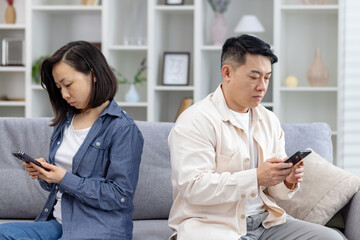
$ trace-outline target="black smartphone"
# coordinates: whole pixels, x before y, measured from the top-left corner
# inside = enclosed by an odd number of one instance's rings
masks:
[[[312,150],[306,150],[302,151],[298,151],[286,160],[285,163],[288,163],[292,162],[294,166],[295,165],[303,159],[312,152],[310,151]]]
[[[41,165],[41,163],[36,160],[25,153],[21,151],[16,151],[18,152],[12,152],[13,155],[19,159],[27,163],[33,162],[35,164],[40,167],[41,167],[47,171],[49,171],[51,170]]]

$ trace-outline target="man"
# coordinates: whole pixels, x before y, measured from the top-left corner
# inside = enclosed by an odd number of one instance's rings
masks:
[[[186,240],[203,240],[283,239],[343,239],[336,231],[322,226],[298,220],[286,215],[285,211],[276,204],[276,199],[289,199],[299,188],[299,184],[303,179],[303,161],[294,166],[290,163],[283,163],[286,159],[284,134],[276,116],[259,104],[266,93],[272,71],[272,64],[277,62],[277,58],[272,52],[268,44],[257,38],[247,35],[228,39],[223,46],[221,60],[222,82],[216,91],[184,112],[177,121],[169,136],[169,145],[171,154],[172,178],[174,201],[169,218],[169,226],[175,231],[171,239]]]

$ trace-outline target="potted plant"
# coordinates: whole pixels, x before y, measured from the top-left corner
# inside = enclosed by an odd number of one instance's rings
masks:
[[[50,56],[46,55],[44,56],[42,56],[35,61],[32,67],[32,78],[34,83],[36,84],[40,84],[41,80],[40,70],[42,62],[47,58]]]
[[[114,73],[117,78],[118,84],[130,84],[130,88],[129,89],[125,95],[125,101],[128,102],[138,102],[140,99],[139,95],[136,89],[136,85],[140,84],[141,85],[148,80],[147,79],[145,72],[147,68],[146,63],[146,58],[143,58],[143,59],[140,64],[140,66],[132,80],[130,80],[114,68],[113,69]]]

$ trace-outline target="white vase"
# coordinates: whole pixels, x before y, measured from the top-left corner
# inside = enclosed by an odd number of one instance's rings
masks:
[[[128,102],[139,102],[140,98],[138,93],[134,84],[131,84],[130,87],[125,95],[125,101]]]
[[[226,21],[223,14],[217,13],[216,14],[215,12],[213,21],[211,25],[211,32],[212,40],[214,45],[222,45],[225,41],[227,34],[228,29]]]

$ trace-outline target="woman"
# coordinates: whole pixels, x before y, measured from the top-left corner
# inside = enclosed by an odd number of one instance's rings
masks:
[[[143,145],[143,136],[129,115],[121,109],[113,99],[117,88],[117,83],[114,75],[101,52],[92,44],[82,41],[67,43],[42,63],[41,76],[42,86],[46,88],[55,114],[52,125],[54,129],[50,143],[50,151],[48,164],[43,158],[36,159],[45,167],[51,170],[47,171],[31,163],[23,165],[30,176],[34,179],[39,179],[41,186],[50,193],[46,203],[42,211],[33,223],[9,223],[0,225],[0,238],[60,239],[132,239],[132,222],[131,215],[134,209],[132,202],[138,179],[139,167]]]

